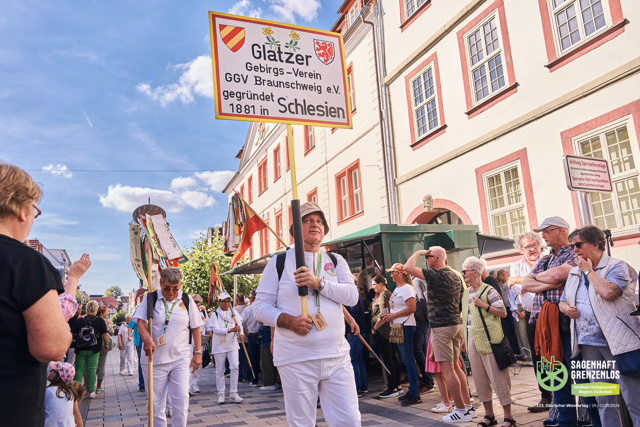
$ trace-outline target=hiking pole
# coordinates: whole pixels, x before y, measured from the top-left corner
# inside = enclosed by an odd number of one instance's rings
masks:
[[[245,345],[243,340],[241,341],[240,341],[242,346],[249,365],[251,369],[253,377],[257,380],[257,376],[256,376],[252,365],[249,356]],[[234,315],[232,311],[232,316],[237,327],[238,323],[235,314]],[[232,306],[231,310],[232,310],[234,310]]]
[[[358,337],[370,352],[374,354],[374,355],[378,361],[387,372],[391,375],[391,373],[380,358],[373,350],[366,341],[361,335],[362,334],[357,334]],[[344,317],[345,321],[349,324],[350,324],[349,320],[345,315]]]
[[[153,291],[153,274],[152,270],[153,262],[153,257],[150,239],[148,235],[147,237],[145,247],[145,253],[147,261],[147,277],[148,281],[147,296],[147,320],[148,334],[153,341],[153,329],[152,331],[154,312],[154,306],[152,300],[149,296]],[[153,409],[153,364],[151,356],[148,361],[148,376],[147,380],[148,400],[148,426],[153,427],[153,418],[154,414]]]

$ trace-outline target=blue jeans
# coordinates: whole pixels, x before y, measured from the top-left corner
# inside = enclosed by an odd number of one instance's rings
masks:
[[[142,347],[142,343],[138,346],[136,346],[136,349],[138,357],[138,362],[139,382],[139,387],[144,387],[145,385],[142,368],[141,366],[140,359]]]
[[[259,339],[257,334],[249,334],[248,336],[247,351],[249,355],[249,359],[253,368],[253,373],[255,373],[255,377],[251,376],[253,384],[258,384],[258,380],[260,364],[260,346]],[[250,372],[252,367],[249,367]]]
[[[413,350],[415,359],[422,377],[420,383],[429,387],[434,387],[433,375],[425,370],[426,366],[427,342],[427,337],[429,326],[428,321],[424,317],[421,319],[416,319],[416,328],[413,340],[414,349]]]
[[[572,427],[577,426],[577,419],[576,396],[571,394],[571,379],[569,379],[563,388],[555,392],[556,403],[558,404],[558,421],[561,426]],[[570,333],[566,332],[560,332],[563,348],[563,362],[570,376],[571,370],[571,360],[582,360],[581,354],[571,359],[571,342]],[[601,427],[601,423],[598,411],[597,400],[593,397],[583,397],[583,401],[587,406],[587,410],[592,421],[594,427]],[[587,379],[576,379],[575,382],[579,384],[591,382]]]
[[[359,392],[363,387],[368,387],[368,383],[367,378],[362,349],[363,349],[363,342],[355,335],[348,335],[347,338],[350,348],[350,357],[354,372],[356,388]]]
[[[413,342],[416,326],[409,326],[405,325],[403,328],[404,338],[404,342],[398,345],[401,355],[402,360],[405,365],[409,382],[409,389],[406,395],[412,395],[419,396],[418,371],[414,357]]]

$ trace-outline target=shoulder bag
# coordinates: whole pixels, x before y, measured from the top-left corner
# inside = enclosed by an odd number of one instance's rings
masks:
[[[507,339],[506,334],[503,334],[503,338],[500,343],[494,345],[491,341],[488,329],[481,309],[477,307],[490,345],[495,359],[500,370],[503,370],[515,364],[516,362],[516,358],[513,350]],[[487,286],[478,297],[478,298],[488,289]]]

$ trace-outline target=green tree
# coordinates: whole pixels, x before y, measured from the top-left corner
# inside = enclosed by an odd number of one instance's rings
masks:
[[[86,294],[78,290],[76,293],[76,300],[79,306],[84,307],[89,300],[86,296]]]
[[[120,323],[125,321],[125,317],[126,315],[124,311],[118,311],[113,317],[112,319],[111,319],[114,325],[118,325]]]
[[[207,306],[207,297],[209,289],[211,265],[213,261],[218,265],[223,285],[226,291],[233,296],[233,275],[222,276],[223,273],[230,270],[231,266],[231,257],[224,254],[223,249],[223,241],[221,236],[214,236],[212,240],[212,245],[210,248],[207,244],[206,238],[202,238],[194,241],[191,249],[185,248],[185,253],[189,260],[180,266],[184,276],[183,283],[183,290],[192,295],[197,293],[203,297],[204,303]],[[257,288],[259,277],[258,275],[237,275],[237,282],[238,291],[246,295],[252,290]]]
[[[106,297],[113,297],[117,299],[121,297],[122,295],[122,291],[120,287],[116,286],[112,286],[105,290],[104,295]]]

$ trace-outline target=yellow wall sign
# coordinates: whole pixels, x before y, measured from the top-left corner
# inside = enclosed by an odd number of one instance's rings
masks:
[[[343,128],[352,128],[352,121],[343,41],[341,34],[269,21],[213,12],[209,13],[216,118],[234,120],[257,121]]]

